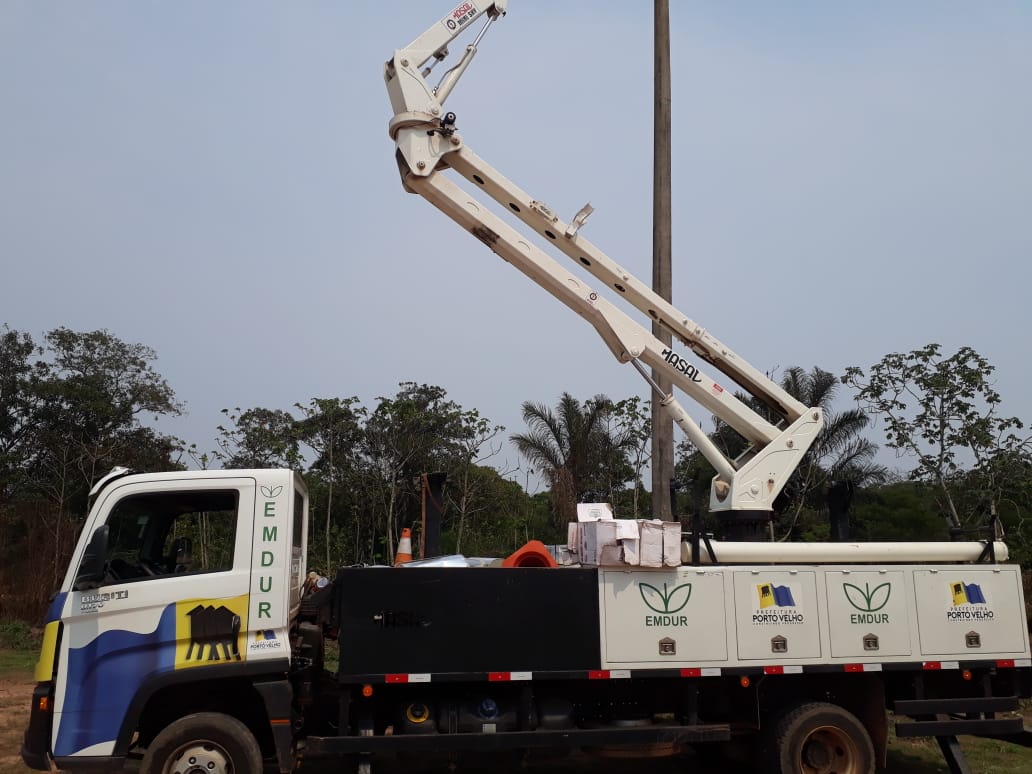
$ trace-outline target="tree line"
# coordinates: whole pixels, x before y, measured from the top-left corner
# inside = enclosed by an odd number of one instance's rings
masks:
[[[311,493],[309,566],[327,573],[338,565],[391,562],[401,528],[419,525],[423,473],[447,473],[442,540],[445,553],[504,556],[530,538],[562,543],[577,502],[607,501],[625,518],[649,517],[652,495],[641,482],[650,449],[650,405],[638,396],[616,401],[602,394],[582,399],[563,392],[553,406],[529,401],[521,405],[525,429],[507,436],[505,428],[450,399],[443,387],[406,381],[368,406],[358,396],[310,398],[285,410],[261,407],[223,409],[224,420],[214,431],[214,448],[206,450],[143,424],[142,418],[174,417],[185,410],[154,365],[156,353],[143,344],[125,342],[106,331],[51,330],[39,340],[5,325],[0,330],[0,617],[38,618],[66,566],[85,513],[91,484],[116,464],[146,471],[202,467],[289,467],[303,472]],[[1021,420],[1000,415],[1001,398],[992,387],[992,365],[968,347],[948,356],[935,344],[910,353],[890,354],[869,368],[852,367],[841,378],[819,368],[786,368],[777,381],[800,402],[825,409],[825,425],[780,499],[770,528],[772,540],[815,540],[829,536],[823,496],[834,481],[849,481],[856,488],[851,529],[856,539],[946,539],[995,515],[1017,559],[1032,557],[1024,532],[1032,498],[1032,451]],[[678,445],[675,492],[677,514],[699,516],[707,529],[719,531],[719,520],[706,512],[712,468],[689,443]],[[908,472],[891,471],[876,462],[877,447],[867,436],[876,420]],[[747,450],[743,439],[714,417],[711,438],[732,459]],[[521,464],[504,467],[501,452],[508,440],[518,449]],[[855,405],[843,411],[836,408],[842,386],[852,388]],[[747,396],[739,396],[767,419],[778,422],[768,408]],[[529,493],[531,479],[544,482],[545,492]]]

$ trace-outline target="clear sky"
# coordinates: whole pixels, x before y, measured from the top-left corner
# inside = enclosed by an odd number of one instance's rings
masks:
[[[381,68],[390,55],[451,9],[435,2],[188,2],[1,0],[0,16],[0,321],[36,336],[61,324],[77,330],[107,329],[124,340],[148,344],[189,414],[161,428],[210,450],[222,407],[285,407],[317,397],[358,395],[368,407],[404,379],[440,385],[457,401],[518,433],[522,400],[554,403],[564,389],[577,397],[649,395],[633,368],[617,364],[591,328],[419,198],[402,192],[386,127],[390,114]],[[674,303],[761,370],[816,365],[835,372],[936,341],[948,351],[969,344],[995,364],[1005,412],[1032,421],[1028,332],[1032,225],[1032,6],[1028,2],[672,2]],[[597,209],[583,233],[644,281],[651,275],[652,2],[511,0],[509,14],[488,32],[475,62],[448,102],[469,147],[567,220],[588,200]]]

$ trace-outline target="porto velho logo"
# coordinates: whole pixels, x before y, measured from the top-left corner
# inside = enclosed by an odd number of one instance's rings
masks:
[[[679,584],[670,589],[668,584],[664,582],[662,590],[650,584],[642,582],[639,585],[639,591],[643,601],[647,607],[659,615],[645,615],[645,625],[649,627],[656,626],[688,626],[688,619],[687,615],[678,615],[686,606],[691,596],[692,588],[692,583]]]
[[[753,625],[796,624],[801,624],[805,622],[805,618],[802,612],[796,609],[796,603],[792,588],[788,585],[778,585],[770,582],[756,585],[757,599],[757,606],[752,615],[752,621]]]
[[[881,612],[888,602],[892,591],[891,581],[876,585],[872,589],[869,583],[865,583],[863,588],[850,583],[843,583],[843,592],[849,604],[859,612],[850,614],[850,623],[855,624],[889,623],[889,614]]]
[[[948,583],[948,587],[952,605],[946,610],[946,617],[948,621],[987,621],[994,619],[994,612],[991,608],[980,585],[976,583],[966,583],[959,580]]]

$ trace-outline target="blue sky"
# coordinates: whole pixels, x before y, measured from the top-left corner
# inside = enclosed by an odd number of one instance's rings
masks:
[[[59,324],[80,330],[106,328],[123,339],[146,343],[189,413],[162,428],[210,449],[222,407],[280,407],[318,397],[358,395],[369,406],[406,379],[442,385],[453,399],[518,432],[522,400],[554,403],[564,389],[578,397],[648,395],[634,370],[615,362],[592,329],[399,184],[386,123],[390,116],[381,67],[390,55],[451,9],[428,2],[62,2],[7,0],[0,4],[0,321],[38,336]],[[673,2],[674,303],[761,370],[816,365],[836,372],[935,341],[949,351],[969,344],[994,363],[1005,412],[1032,420],[1027,312],[1032,246],[1032,6],[1026,4]],[[597,208],[583,233],[641,279],[651,274],[652,4],[511,0],[509,15],[490,30],[475,61],[449,101],[468,146],[567,220],[588,200]]]

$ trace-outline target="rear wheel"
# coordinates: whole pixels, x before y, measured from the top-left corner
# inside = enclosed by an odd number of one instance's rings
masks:
[[[800,705],[789,710],[780,717],[774,727],[773,748],[778,765],[775,770],[788,774],[872,774],[875,770],[875,756],[872,742],[864,726],[855,716],[839,706],[830,703],[814,702]]]
[[[188,715],[172,723],[159,733],[146,750],[140,770],[141,774],[261,774],[263,763],[259,745],[247,727],[237,719],[221,713],[206,712]]]

